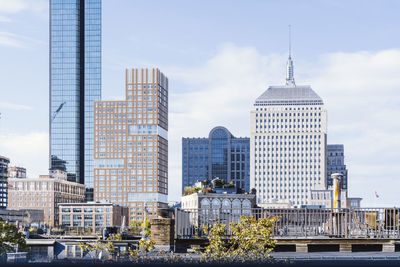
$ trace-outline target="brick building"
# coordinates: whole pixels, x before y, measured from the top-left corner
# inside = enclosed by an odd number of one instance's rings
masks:
[[[95,101],[94,136],[94,201],[100,201],[104,200],[129,207],[130,221],[143,220],[144,216],[144,210],[146,206],[150,216],[156,215],[157,211],[167,209],[168,183],[168,78],[157,69],[132,69],[126,71],[126,100],[116,101]]]
[[[123,224],[128,225],[129,213],[129,208],[107,202],[88,202],[86,203],[61,203],[58,205],[59,209],[59,223],[64,227],[91,229],[94,232],[99,232],[103,227],[122,226]]]
[[[72,203],[83,202],[85,198],[85,186],[79,183],[67,181],[67,173],[56,169],[49,174],[51,175],[40,175],[39,178],[12,178],[8,179],[9,187],[8,201],[9,203],[9,209],[20,210],[27,209],[44,210],[44,223],[51,225],[58,225],[58,203]]]

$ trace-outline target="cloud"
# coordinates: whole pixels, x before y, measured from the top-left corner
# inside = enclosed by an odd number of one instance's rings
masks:
[[[8,32],[0,32],[0,46],[12,47],[17,48],[29,48],[34,44],[46,44],[42,41],[36,39],[21,35]]]
[[[24,110],[32,110],[32,107],[25,105],[10,103],[4,102],[0,102],[0,108],[2,109],[17,110],[15,111]]]
[[[0,0],[0,13],[16,13],[29,10],[29,11],[40,12],[44,12],[47,8],[48,5],[47,1],[43,0]]]
[[[10,166],[18,166],[25,167],[27,170],[28,177],[38,177],[39,174],[44,174],[48,173],[48,133],[44,132],[33,132],[25,134],[11,134],[0,136],[0,147],[1,155],[9,158],[11,162]]]
[[[398,160],[400,156],[400,77],[397,72],[400,68],[400,50],[386,50],[377,52],[333,53],[321,55],[319,59],[305,68],[295,63],[296,73],[302,73],[295,77],[297,84],[311,84],[312,88],[323,98],[328,110],[328,143],[341,143],[345,145],[345,162],[349,170],[350,195],[364,197],[364,205],[371,205],[375,203],[374,190],[380,193],[380,202],[392,205],[400,204],[397,194],[397,189],[400,185]],[[225,126],[236,136],[249,136],[250,114],[254,100],[266,90],[269,85],[284,84],[286,56],[277,54],[263,55],[252,47],[239,47],[232,44],[225,44],[220,47],[215,55],[202,65],[194,68],[182,68],[175,66],[165,66],[161,69],[169,78],[169,101],[170,113],[169,120],[170,164],[169,168],[170,186],[170,200],[179,200],[181,189],[181,137],[206,137],[212,128],[219,125]]]

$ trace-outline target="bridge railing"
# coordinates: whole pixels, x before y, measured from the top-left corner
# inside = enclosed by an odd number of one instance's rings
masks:
[[[203,226],[211,226],[218,222],[222,223],[227,225],[226,235],[229,236],[230,232],[229,224],[232,222],[238,222],[241,216],[252,216],[258,219],[278,216],[278,219],[273,228],[273,236],[276,238],[376,238],[380,239],[385,238],[400,238],[400,233],[399,208],[367,208],[345,209],[284,209],[260,208],[242,209],[225,208],[211,209],[175,209],[175,237],[184,239],[187,238],[201,238],[206,236],[203,230]]]

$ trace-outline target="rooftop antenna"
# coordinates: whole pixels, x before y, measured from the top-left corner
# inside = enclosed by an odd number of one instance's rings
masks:
[[[286,82],[286,86],[295,86],[294,73],[293,62],[291,58],[291,25],[288,25],[289,29],[289,55],[287,63],[287,67]]]
[[[289,29],[289,59],[291,56],[291,25],[290,24],[288,25]]]

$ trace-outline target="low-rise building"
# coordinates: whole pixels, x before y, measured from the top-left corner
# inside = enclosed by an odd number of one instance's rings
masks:
[[[321,185],[317,185],[311,190],[310,195],[310,205],[315,206],[319,206],[323,208],[334,208],[334,187],[330,185],[327,189],[322,187]],[[342,208],[360,208],[360,203],[363,198],[353,197],[348,197],[347,190],[342,188],[341,181],[339,182],[338,191],[341,209]],[[340,181],[344,178],[340,173]],[[331,174],[334,176],[339,174]]]
[[[244,209],[248,210],[256,207],[255,196],[254,194],[236,194],[214,193],[195,193],[181,197],[182,209],[190,210],[191,209],[219,209],[230,210],[239,212]]]
[[[66,227],[70,229],[83,229],[98,233],[104,227],[122,226],[124,223],[126,227],[129,219],[129,208],[108,202],[88,202],[86,203],[61,203],[58,205],[59,209],[59,219],[61,227]]]
[[[254,209],[256,206],[256,194],[247,194],[209,193],[203,193],[197,192],[181,197],[181,208],[184,212],[178,220],[185,222],[187,227],[193,227],[198,228],[212,221],[227,221],[238,222],[241,216],[249,216],[253,215]]]
[[[181,205],[182,209],[217,209],[221,208],[226,209],[233,209],[237,211],[243,209],[250,209],[256,207],[256,194],[242,193],[241,189],[237,189],[234,183],[225,184],[224,180],[217,178],[210,181],[206,180],[195,183],[193,188],[187,187],[181,200]]]
[[[362,198],[356,197],[352,197],[350,198],[351,197],[347,198],[347,207],[352,208],[360,208],[361,206],[361,202]]]
[[[44,222],[49,225],[58,225],[58,220],[59,216],[58,211],[58,203],[76,203],[83,202],[85,198],[85,186],[79,183],[67,181],[67,173],[59,170],[50,171],[50,175],[40,175],[39,178],[12,178],[8,179],[9,187],[8,202],[10,203],[9,208],[17,210],[30,209],[40,209],[44,211]]]
[[[32,224],[40,224],[40,222],[43,222],[43,211],[41,210],[18,210],[0,209],[0,218],[5,222],[11,223],[20,226],[28,226]]]

